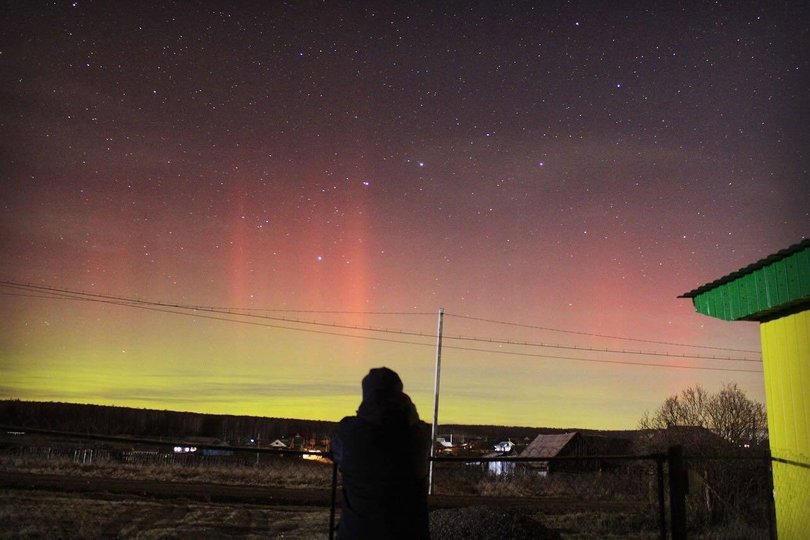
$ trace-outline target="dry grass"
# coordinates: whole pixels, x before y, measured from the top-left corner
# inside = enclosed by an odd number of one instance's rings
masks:
[[[655,478],[642,469],[635,469],[619,472],[590,473],[584,474],[558,473],[544,477],[530,470],[518,469],[515,473],[503,476],[495,476],[487,473],[479,467],[450,464],[441,464],[436,471],[436,492],[444,494],[467,495],[476,495],[488,497],[563,497],[597,501],[625,501],[636,502],[655,501]]]
[[[218,483],[233,485],[250,485],[272,487],[311,488],[331,488],[332,465],[291,457],[267,459],[253,465],[192,465],[176,463],[142,464],[129,464],[106,460],[98,460],[90,464],[77,463],[71,459],[60,457],[49,459],[34,457],[6,456],[0,455],[0,470],[7,470],[45,474],[60,474],[103,478]]]

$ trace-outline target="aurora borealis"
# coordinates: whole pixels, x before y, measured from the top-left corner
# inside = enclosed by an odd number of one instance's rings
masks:
[[[698,315],[681,294],[799,241],[810,229],[807,147],[801,138],[808,119],[808,7],[799,3],[691,3],[668,6],[597,3],[289,3],[214,2],[106,3],[77,1],[2,3],[2,185],[0,189],[0,280],[70,291],[218,310],[177,313],[89,300],[79,301],[7,286],[1,287],[0,398],[67,401],[220,413],[335,419],[355,411],[361,377],[371,367],[386,365],[398,371],[424,418],[432,409],[435,330],[438,308],[446,309],[440,421],[632,429],[643,411],[693,383],[715,390],[724,382],[737,382],[754,400],[765,401],[760,364],[693,356],[755,359],[760,340],[756,323],[726,323]],[[587,350],[638,350],[658,356]],[[672,364],[674,368],[627,363]]]

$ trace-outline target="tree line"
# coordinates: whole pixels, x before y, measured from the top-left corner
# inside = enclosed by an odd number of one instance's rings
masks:
[[[0,424],[12,426],[103,435],[179,439],[199,437],[213,439],[235,445],[244,445],[251,439],[267,442],[280,438],[298,436],[311,437],[330,436],[337,423],[328,421],[229,415],[222,415],[84,404],[3,400],[0,404]],[[708,429],[736,446],[758,446],[767,441],[767,419],[764,405],[748,398],[735,382],[723,386],[719,392],[711,393],[699,385],[695,385],[667,398],[657,410],[644,412],[638,424],[639,429],[665,429],[672,426],[698,426]],[[539,428],[521,427],[442,425],[440,433],[462,433],[468,436],[484,438],[535,437]],[[566,431],[558,428],[547,428],[539,430],[547,433]]]
[[[182,439],[195,437],[215,439],[233,445],[244,445],[251,439],[268,442],[278,438],[299,436],[328,436],[334,429],[337,423],[325,421],[230,415],[220,415],[99,405],[50,402],[35,402],[15,400],[0,401],[0,424],[28,428],[102,435],[154,438]]]

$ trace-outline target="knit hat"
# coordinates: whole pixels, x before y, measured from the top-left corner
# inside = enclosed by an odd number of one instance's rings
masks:
[[[363,399],[357,412],[359,417],[375,424],[412,424],[418,421],[418,414],[408,395],[403,392],[403,384],[397,373],[385,367],[371,369],[362,381]]]
[[[390,401],[403,391],[403,385],[401,380],[397,373],[386,367],[371,369],[367,375],[363,378],[362,383],[363,401],[378,404],[386,401]]]

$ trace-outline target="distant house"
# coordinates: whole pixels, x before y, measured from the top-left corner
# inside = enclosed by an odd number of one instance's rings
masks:
[[[464,435],[456,436],[452,433],[448,434],[442,435],[437,435],[435,439],[434,444],[436,451],[448,455],[457,455],[465,453],[470,450],[470,444]]]
[[[290,442],[283,439],[276,439],[270,443],[268,447],[279,449],[286,449],[290,447]]]
[[[580,432],[569,432],[557,434],[540,434],[520,453],[520,457],[533,458],[546,458],[535,461],[527,462],[526,466],[545,474],[562,471],[573,472],[583,472],[610,468],[616,464],[605,460],[592,459],[601,456],[626,455],[630,452],[632,441],[626,438],[612,437],[597,435],[585,435]],[[591,458],[582,460],[568,459],[574,457]]]
[[[506,452],[506,453],[510,452],[514,449],[515,445],[510,439],[506,441],[502,441],[494,445],[493,452]]]
[[[528,467],[536,469],[547,475],[554,467],[553,459],[562,456],[580,456],[585,454],[582,442],[582,438],[578,432],[570,432],[559,434],[540,434],[521,452],[520,457],[533,458],[548,458],[541,461],[534,461],[525,463]]]
[[[501,476],[514,473],[516,464],[514,461],[487,461],[485,464],[486,471],[491,474],[497,476]],[[515,444],[510,440],[499,442],[493,446],[493,451],[482,456],[485,458],[510,457],[516,457]]]
[[[445,437],[440,436],[436,438],[436,442],[443,448],[444,448],[448,449],[453,448],[454,445],[452,441],[452,435],[450,440],[449,440]]]

